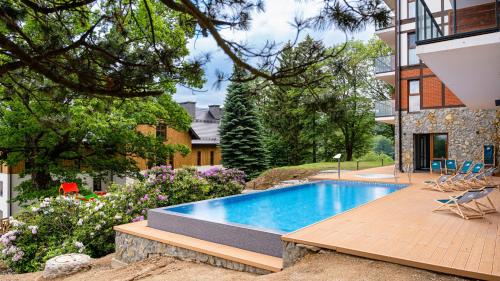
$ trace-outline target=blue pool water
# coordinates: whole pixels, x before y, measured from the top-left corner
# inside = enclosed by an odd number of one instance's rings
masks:
[[[375,183],[328,181],[322,181],[261,192],[203,201],[170,207],[164,210],[180,213],[198,219],[221,223],[227,223],[238,224],[253,228],[263,229],[281,233],[291,232],[366,203],[381,197],[405,187],[406,185]]]

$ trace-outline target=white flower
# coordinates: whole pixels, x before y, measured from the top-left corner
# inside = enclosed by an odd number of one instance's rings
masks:
[[[101,225],[99,224],[98,223],[95,227],[96,230],[100,230],[101,229]]]
[[[84,246],[82,242],[77,241],[74,243],[75,247],[79,248],[83,248]]]
[[[114,220],[121,220],[122,218],[122,216],[118,214],[117,215],[116,214],[114,218],[116,219]]]
[[[32,234],[35,235],[38,233],[38,226],[35,226],[31,225],[27,227],[29,228],[27,229],[31,230]]]
[[[38,212],[39,210],[39,208],[37,208],[34,206],[31,207],[32,212]]]
[[[81,226],[83,223],[83,219],[80,218],[77,223],[77,225]]]

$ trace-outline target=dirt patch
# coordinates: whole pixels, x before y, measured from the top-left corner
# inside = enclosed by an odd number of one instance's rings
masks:
[[[111,255],[93,261],[91,270],[86,271],[58,280],[77,281],[103,281],[107,280],[122,281],[159,281],[167,280],[171,281],[200,280],[228,281],[233,280],[243,281],[252,280],[257,281],[322,280],[394,280],[407,281],[432,280],[439,281],[466,280],[460,278],[379,261],[375,261],[367,259],[331,252],[307,256],[295,265],[281,272],[262,276],[209,266],[205,264],[183,261],[168,257],[154,258],[115,269],[111,268]],[[33,280],[42,281],[41,272],[27,274],[13,275],[2,275],[0,279],[4,281],[23,281]]]
[[[299,180],[306,179],[311,176],[315,175],[321,171],[320,169],[308,169],[300,168],[302,169],[284,168],[276,168],[267,171],[255,179],[247,183],[246,188],[249,189],[255,189],[260,190],[267,189],[283,181],[288,180]]]

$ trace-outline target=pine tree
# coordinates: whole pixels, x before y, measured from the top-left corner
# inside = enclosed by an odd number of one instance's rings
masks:
[[[251,99],[248,86],[244,83],[233,82],[228,87],[228,93],[224,105],[224,113],[221,121],[220,132],[220,143],[222,151],[222,163],[224,167],[240,169],[246,173],[249,178],[253,178],[259,175],[267,166],[266,152],[262,140],[262,131],[260,123],[257,116],[254,103]]]

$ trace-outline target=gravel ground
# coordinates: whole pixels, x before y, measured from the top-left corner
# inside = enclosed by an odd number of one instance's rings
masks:
[[[182,261],[170,257],[155,258],[114,269],[110,265],[113,254],[93,261],[92,269],[58,280],[79,281],[102,281],[106,280],[121,281],[132,281],[141,280],[145,281],[206,280],[228,281],[232,280],[245,281],[255,280],[275,281],[304,280],[310,281],[319,280],[366,280],[431,281],[466,280],[454,276],[444,275],[418,269],[336,253],[326,253],[307,256],[295,265],[280,272],[262,276],[214,267],[204,264]],[[35,280],[42,281],[41,272],[27,274],[11,275],[0,275],[0,281],[22,281]]]

